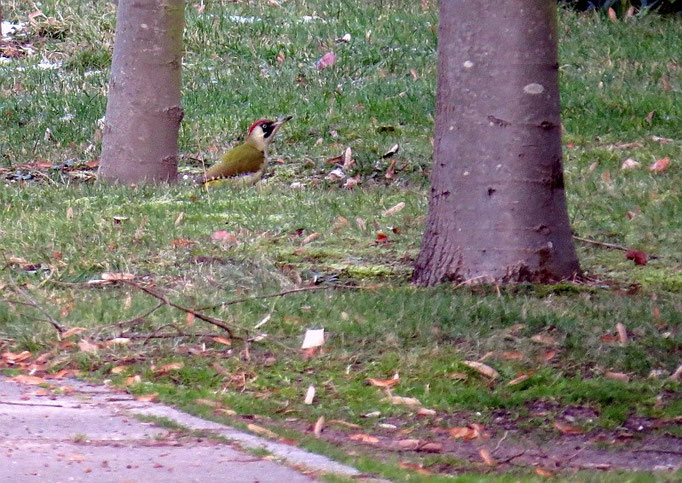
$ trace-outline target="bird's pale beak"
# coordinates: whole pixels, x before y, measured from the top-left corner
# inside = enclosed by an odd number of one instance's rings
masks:
[[[291,119],[292,119],[293,116],[286,116],[284,117],[278,118],[278,119],[274,121],[273,126],[274,124],[273,135],[277,132],[282,125],[283,124]]]

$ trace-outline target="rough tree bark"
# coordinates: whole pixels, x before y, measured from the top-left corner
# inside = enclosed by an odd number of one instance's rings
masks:
[[[415,268],[414,281],[424,286],[446,281],[508,283],[523,282],[552,282],[573,277],[580,271],[573,243],[566,206],[562,166],[560,110],[558,80],[556,2],[547,0],[502,0],[494,1],[442,0],[440,8],[439,43],[439,67],[434,159],[432,172],[429,215],[420,253]]]
[[[183,115],[181,104],[181,80],[182,38],[184,26],[184,0],[119,0],[118,7],[115,41],[99,171],[100,180],[117,183],[174,182],[177,175],[177,147],[178,131]]]

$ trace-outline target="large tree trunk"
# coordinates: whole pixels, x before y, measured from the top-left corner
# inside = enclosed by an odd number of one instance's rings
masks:
[[[414,282],[429,286],[443,281],[511,283],[528,281],[549,282],[570,278],[579,272],[566,206],[562,168],[560,109],[558,82],[556,2],[547,0],[511,0],[487,1],[441,0],[439,39],[439,68],[434,160],[432,172],[429,215],[421,249],[415,268]]]
[[[175,181],[177,174],[177,147],[178,131],[183,115],[181,104],[181,79],[182,39],[184,24],[184,0],[119,0],[114,51],[109,89],[99,173],[100,180],[119,183],[160,182]]]

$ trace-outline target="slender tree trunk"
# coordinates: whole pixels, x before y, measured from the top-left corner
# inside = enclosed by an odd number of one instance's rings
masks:
[[[548,0],[501,0],[495,1],[441,0],[439,39],[439,66],[434,161],[432,172],[429,215],[421,249],[415,268],[414,282],[428,286],[442,281],[511,283],[529,281],[551,282],[572,277],[579,272],[566,206],[562,167],[560,109],[558,83],[556,2]]]
[[[117,183],[162,182],[173,182],[177,175],[177,147],[178,131],[183,115],[180,90],[181,86],[182,39],[184,24],[184,0],[119,0],[114,51],[109,89],[99,173],[100,180]]]

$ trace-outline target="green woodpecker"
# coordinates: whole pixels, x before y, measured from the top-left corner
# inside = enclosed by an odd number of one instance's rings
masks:
[[[232,181],[236,181],[248,185],[253,184],[261,178],[266,167],[267,161],[267,148],[274,138],[276,133],[284,123],[290,120],[293,116],[287,116],[273,121],[265,119],[261,119],[253,123],[249,129],[247,137],[244,143],[232,149],[223,155],[217,163],[209,169],[200,177],[199,182],[204,185],[213,186]]]

